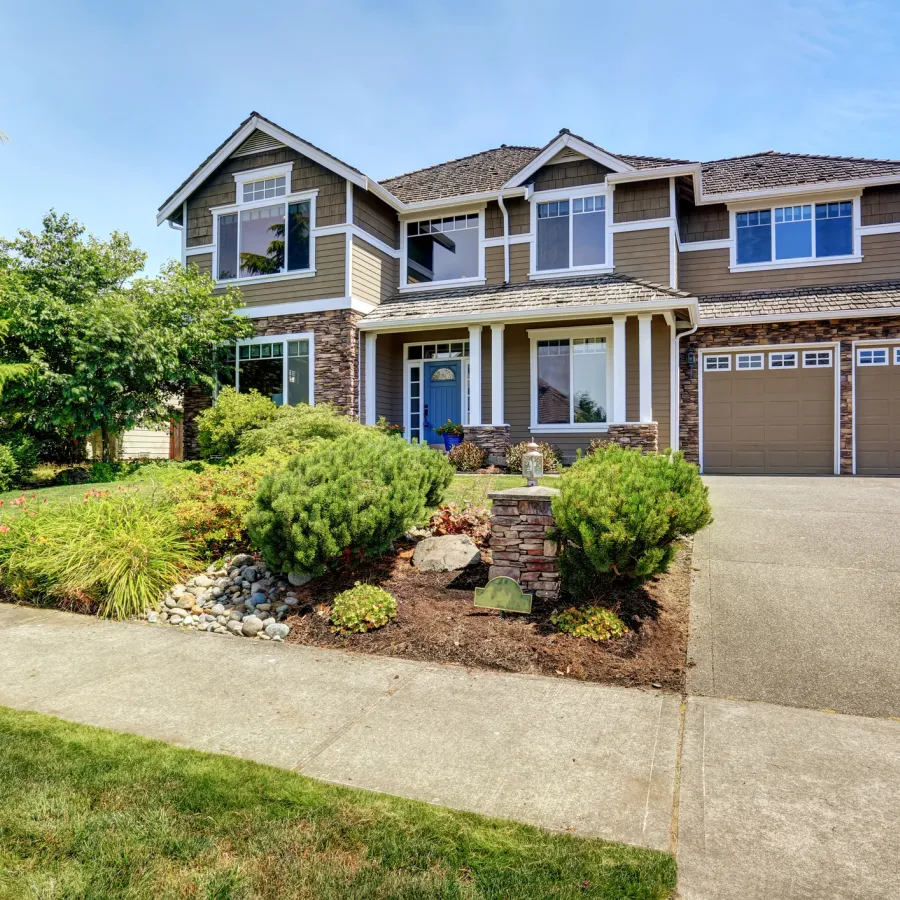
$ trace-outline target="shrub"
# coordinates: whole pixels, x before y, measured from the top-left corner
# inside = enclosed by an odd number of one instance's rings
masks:
[[[403,424],[390,424],[384,416],[378,416],[375,427],[380,431],[389,436],[403,436],[405,430]]]
[[[6,438],[3,442],[8,448],[15,462],[17,471],[16,476],[19,481],[27,479],[38,464],[40,447],[37,441],[29,434],[22,432],[18,432]]]
[[[561,451],[550,443],[541,442],[537,445],[544,458],[543,467],[545,473],[557,473],[562,469]],[[520,472],[524,453],[528,452],[528,442],[522,442],[518,444],[510,445],[507,451],[507,466],[510,471]]]
[[[354,587],[337,595],[334,600],[331,619],[333,626],[332,631],[346,633],[362,633],[384,626],[397,615],[397,601],[393,596],[378,586],[356,582]]]
[[[293,407],[287,406],[279,407],[273,417],[262,427],[246,432],[239,442],[240,455],[260,455],[268,451],[278,450],[285,457],[308,449],[316,439],[335,440],[368,431],[366,427],[337,412],[327,404],[312,406],[301,404]]]
[[[316,577],[341,559],[352,563],[384,552],[396,538],[424,518],[426,509],[437,504],[452,479],[452,468],[441,453],[382,436],[370,429],[340,441],[322,442],[315,452],[292,457],[283,471],[263,478],[254,508],[247,517],[250,537],[261,551],[268,565],[276,571],[305,573]]]
[[[18,473],[18,466],[12,452],[8,446],[0,443],[0,492],[8,491],[14,485],[16,477]]]
[[[609,573],[641,580],[666,570],[675,555],[674,541],[680,536],[692,534],[712,520],[707,488],[702,484],[696,466],[685,461],[681,453],[671,452],[643,455],[637,450],[610,445],[576,462],[560,479],[560,495],[553,501],[553,511],[562,546],[559,562],[564,585],[574,597],[591,593],[598,577]]]
[[[262,427],[274,419],[278,409],[272,401],[253,390],[241,394],[228,386],[219,391],[215,404],[198,415],[196,420],[198,431],[197,438],[201,456],[205,458],[230,458],[237,453],[240,439],[250,431]]]
[[[470,536],[476,544],[484,546],[491,532],[490,511],[485,508],[472,505],[467,503],[465,507],[461,508],[455,503],[450,503],[440,507],[430,520],[428,526],[434,536],[462,534]]]
[[[182,470],[183,474],[169,480],[168,490],[173,506],[174,515],[182,535],[193,543],[205,558],[215,560],[247,548],[249,540],[245,521],[262,477],[276,468],[277,463],[270,457],[246,457],[227,466],[203,465],[199,472]]]
[[[82,500],[43,505],[23,498],[0,527],[0,583],[16,598],[27,601],[85,608],[102,616],[121,619],[140,614],[158,602],[163,593],[180,578],[186,568],[195,565],[188,543],[181,537],[170,509],[156,497],[122,489],[115,492],[90,490]]]
[[[595,606],[580,608],[570,608],[562,612],[551,616],[550,621],[561,631],[577,637],[585,637],[597,642],[608,639],[620,637],[629,630],[616,613],[606,608]]]
[[[449,462],[459,471],[474,471],[484,466],[487,458],[487,452],[471,442],[464,441],[450,449],[448,456]]]

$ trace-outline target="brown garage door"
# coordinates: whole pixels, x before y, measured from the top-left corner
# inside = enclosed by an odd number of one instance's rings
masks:
[[[855,379],[856,473],[863,475],[900,475],[900,364],[897,357],[897,348],[890,346],[874,347],[857,348]]]
[[[832,350],[808,351],[785,348],[778,351],[750,351],[708,354],[703,356],[703,471],[712,474],[833,474],[835,466],[835,370]]]

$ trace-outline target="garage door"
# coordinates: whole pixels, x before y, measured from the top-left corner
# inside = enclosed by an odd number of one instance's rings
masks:
[[[703,355],[703,471],[712,474],[834,474],[835,465],[835,370],[833,349],[810,350],[785,348],[781,350],[707,353]]]
[[[856,473],[863,475],[900,475],[900,348],[895,346],[875,347],[856,347],[855,389]]]

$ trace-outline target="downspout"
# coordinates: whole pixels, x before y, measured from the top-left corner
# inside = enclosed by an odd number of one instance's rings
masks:
[[[693,334],[699,329],[699,321],[689,329],[676,334],[674,338],[675,349],[674,360],[677,375],[676,382],[677,401],[675,405],[675,411],[673,433],[676,439],[673,443],[673,449],[680,450],[680,415],[681,397],[680,393],[681,383],[681,340],[685,337]],[[701,413],[698,408],[698,417]]]
[[[508,284],[510,280],[510,262],[509,225],[508,212],[503,199],[502,193],[498,193],[498,203],[503,216],[504,242],[504,283]]]
[[[169,227],[174,230],[182,232],[181,243],[181,257],[182,267],[186,267],[186,248],[187,232],[186,228],[187,216],[187,202],[185,201],[182,206],[182,225],[175,224],[171,219],[167,220]]]

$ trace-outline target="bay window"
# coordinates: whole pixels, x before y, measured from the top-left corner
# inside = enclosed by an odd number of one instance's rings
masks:
[[[558,337],[532,337],[532,427],[559,425],[567,427],[586,426],[607,422],[609,379],[609,357],[607,336],[599,334],[585,334],[575,329],[567,336],[563,330]]]
[[[224,364],[219,371],[219,385],[232,384],[241,394],[254,389],[277,405],[313,404],[313,338],[311,334],[288,335],[249,339],[227,349]]]
[[[537,243],[535,264],[537,271],[550,271],[606,265],[606,195],[588,195],[537,202]]]
[[[735,219],[736,265],[747,265],[772,262],[805,261],[853,255],[854,242],[853,229],[853,200],[774,207],[750,211],[736,212]]]
[[[406,284],[429,283],[479,277],[480,215],[476,213],[439,218],[408,223],[406,234]]]

